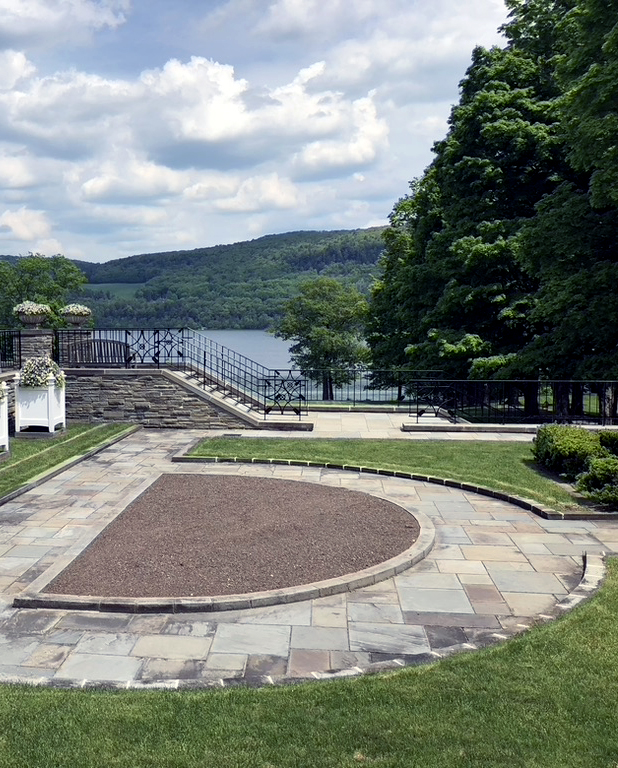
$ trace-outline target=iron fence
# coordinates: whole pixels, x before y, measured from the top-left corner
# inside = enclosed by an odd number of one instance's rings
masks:
[[[83,367],[169,368],[185,372],[205,387],[211,387],[264,414],[293,412],[300,416],[312,406],[391,408],[400,409],[419,420],[423,415],[430,414],[473,423],[534,423],[555,422],[610,425],[618,423],[618,381],[478,381],[441,379],[437,370],[374,370],[362,368],[311,370],[268,369],[259,363],[213,341],[200,332],[189,329],[121,330],[80,330],[56,331],[54,351],[55,357],[62,367]],[[4,332],[0,339],[9,354],[19,357],[19,332]]]
[[[55,331],[54,358],[64,368],[78,367],[167,368],[182,371],[196,380],[204,387],[211,387],[266,415],[274,411],[282,413],[292,411],[300,417],[306,410],[306,381],[304,377],[294,375],[290,372],[269,369],[254,361],[209,339],[200,332],[189,329],[81,329]]]
[[[21,365],[21,335],[19,330],[0,330],[0,369],[18,369]]]
[[[452,419],[476,423],[529,423],[534,424],[554,422],[560,423],[612,425],[618,423],[618,381],[579,381],[511,380],[505,381],[431,380],[413,382],[407,392],[409,413],[418,419],[426,413],[448,416]]]

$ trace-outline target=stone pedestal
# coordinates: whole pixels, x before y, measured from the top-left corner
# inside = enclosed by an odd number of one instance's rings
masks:
[[[28,359],[34,357],[51,357],[53,349],[53,331],[49,329],[23,329],[21,332],[21,353],[22,365]]]

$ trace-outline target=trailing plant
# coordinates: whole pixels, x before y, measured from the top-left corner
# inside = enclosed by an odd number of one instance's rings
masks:
[[[65,375],[56,362],[48,357],[35,357],[27,359],[21,370],[20,381],[21,387],[34,388],[47,387],[49,376],[53,374],[55,386],[60,387],[64,387],[66,380]]]

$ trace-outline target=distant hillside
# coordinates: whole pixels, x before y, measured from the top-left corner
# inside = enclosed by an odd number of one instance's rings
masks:
[[[262,237],[255,240],[192,250],[138,255],[100,264],[78,261],[73,262],[84,271],[90,282],[75,299],[92,306],[98,327],[182,327],[263,329],[268,327],[280,312],[283,302],[295,294],[303,281],[318,275],[329,275],[354,284],[363,292],[367,292],[383,247],[382,238],[383,227],[362,230],[321,232],[296,232]]]

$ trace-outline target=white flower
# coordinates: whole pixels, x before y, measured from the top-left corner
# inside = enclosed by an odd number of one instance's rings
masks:
[[[92,310],[87,306],[75,303],[73,303],[63,307],[60,311],[60,314],[64,316],[79,316],[88,317],[92,315]]]
[[[55,385],[59,387],[63,387],[66,380],[65,375],[56,363],[48,357],[36,357],[27,359],[21,370],[20,381],[20,386],[30,388],[43,387],[47,387],[50,374],[54,376]]]
[[[46,304],[42,304],[30,301],[25,301],[13,307],[13,313],[17,315],[48,315],[52,314],[52,310],[50,306]]]

